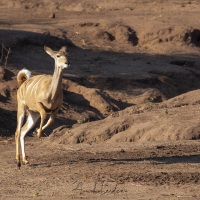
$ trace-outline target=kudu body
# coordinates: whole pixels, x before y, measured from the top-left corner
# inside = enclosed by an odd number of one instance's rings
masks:
[[[63,69],[69,67],[67,55],[67,51],[66,47],[62,47],[59,51],[54,51],[48,47],[44,47],[45,51],[55,60],[55,67],[54,71],[53,76],[47,75],[38,75],[31,77],[31,71],[24,69],[19,72],[17,76],[17,80],[19,85],[19,88],[17,92],[17,100],[18,104],[17,115],[17,126],[15,135],[16,147],[16,157],[19,169],[21,165],[19,149],[19,141],[21,145],[22,159],[23,164],[27,164],[28,162],[26,158],[25,149],[24,138],[28,131],[34,127],[39,118],[41,118],[39,129],[37,131],[37,135],[40,139],[42,131],[52,124],[62,104],[63,100],[62,79]],[[50,113],[50,117],[46,124],[44,125],[47,113]],[[24,125],[23,124],[26,113],[27,113],[27,119]]]

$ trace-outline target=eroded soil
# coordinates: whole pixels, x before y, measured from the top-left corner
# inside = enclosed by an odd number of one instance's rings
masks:
[[[1,46],[0,55],[0,152],[0,199],[196,199],[200,198],[199,186],[200,182],[199,157],[200,147],[199,143],[200,133],[199,113],[200,109],[199,83],[200,69],[199,52],[200,44],[200,2],[195,0],[187,1],[170,0],[140,1],[82,1],[42,0],[36,1],[11,0],[0,3],[0,42]],[[26,136],[26,150],[30,164],[18,169],[15,162],[15,151],[14,134],[16,126],[16,114],[17,110],[16,93],[17,89],[16,76],[19,70],[25,67],[34,74],[53,74],[53,61],[43,50],[44,44],[56,50],[65,45],[68,47],[71,67],[64,72],[63,78],[64,100],[63,105],[53,126],[44,132],[41,140],[34,137],[34,129]]]

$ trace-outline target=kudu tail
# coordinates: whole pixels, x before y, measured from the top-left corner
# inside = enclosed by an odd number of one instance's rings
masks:
[[[19,86],[25,81],[31,77],[31,71],[30,71],[26,69],[23,69],[19,71],[17,75],[17,81]]]

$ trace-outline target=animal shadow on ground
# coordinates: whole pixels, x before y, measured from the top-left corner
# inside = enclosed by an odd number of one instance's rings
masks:
[[[171,156],[153,157],[140,158],[122,159],[103,159],[105,158],[97,159],[89,159],[88,162],[90,163],[107,162],[111,162],[115,164],[126,164],[132,162],[140,162],[149,161],[154,162],[158,164],[168,164],[185,163],[200,163],[200,155],[198,154],[196,155],[191,155],[185,156],[187,155],[177,156]]]
[[[69,158],[67,160],[65,157],[59,158],[55,161],[52,162],[52,160],[40,162],[39,161],[36,163],[34,162],[29,164],[30,167],[41,167],[43,168],[48,167],[61,166],[73,164],[84,163],[109,163],[113,165],[126,165],[132,163],[150,162],[153,164],[158,165],[184,163],[200,163],[200,156],[198,153],[197,155],[193,155],[185,156],[186,155],[180,156],[169,156],[157,157],[137,158],[133,158],[129,159],[125,158],[126,159],[121,158],[117,159],[109,158],[99,158],[101,159],[92,158],[86,159],[88,158],[72,159]]]

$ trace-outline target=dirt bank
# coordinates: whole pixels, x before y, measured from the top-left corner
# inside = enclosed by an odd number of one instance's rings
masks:
[[[200,4],[197,0],[183,1],[174,0],[136,1],[84,1],[42,0],[37,1],[11,0],[0,3],[0,150],[0,162],[1,166],[0,175],[0,199],[81,199],[152,199],[200,199],[199,186],[200,179],[199,164],[199,111],[200,63],[199,59],[200,51]],[[65,45],[68,47],[71,67],[64,72],[63,79],[64,100],[63,105],[53,126],[44,132],[42,140],[32,137],[35,127],[28,135],[26,139],[26,148],[30,164],[18,170],[15,161],[15,153],[14,134],[16,126],[16,93],[17,89],[16,76],[20,69],[25,68],[31,70],[33,75],[38,74],[53,74],[54,62],[44,51],[44,44],[56,50]]]

